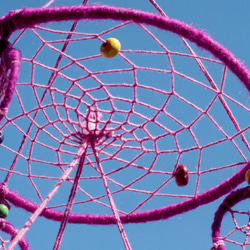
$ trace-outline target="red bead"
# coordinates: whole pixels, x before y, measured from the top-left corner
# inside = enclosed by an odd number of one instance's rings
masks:
[[[189,175],[187,166],[186,166],[182,164],[178,166],[175,171],[175,181],[178,186],[186,186],[188,183],[189,179]]]

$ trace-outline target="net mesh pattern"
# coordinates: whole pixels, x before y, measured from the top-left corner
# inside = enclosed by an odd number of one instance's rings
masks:
[[[69,55],[57,48],[65,44],[65,39],[46,41],[44,33],[68,36],[67,32],[38,27],[29,30],[15,41],[16,46],[27,36],[35,38],[33,43],[35,54],[30,57],[23,56],[20,77],[12,103],[12,108],[2,126],[5,134],[9,134],[16,139],[7,138],[2,148],[9,164],[18,156],[18,163],[8,175],[14,178],[26,178],[40,202],[47,193],[42,191],[42,186],[54,185],[74,158],[82,142],[88,133],[83,131],[84,121],[88,119],[89,110],[97,114],[95,146],[107,179],[112,187],[112,192],[118,196],[125,191],[131,192],[135,205],[131,208],[134,212],[154,198],[165,197],[169,199],[180,197],[179,190],[184,198],[195,196],[199,191],[199,185],[205,175],[204,180],[210,179],[208,176],[219,168],[223,172],[229,171],[237,165],[247,162],[247,153],[249,149],[249,143],[246,137],[249,132],[247,117],[243,117],[241,126],[236,117],[239,112],[248,116],[249,108],[231,97],[226,91],[226,67],[213,58],[199,57],[193,52],[172,52],[164,45],[159,46],[159,51],[137,50],[123,50],[119,56],[111,61],[104,60],[99,53],[99,48],[102,41],[102,33],[92,35],[75,32],[68,47]],[[101,184],[99,193],[94,190],[86,191],[87,187],[94,183],[98,188],[102,180],[91,147],[87,149],[85,169],[81,181],[85,188],[81,192],[86,200],[79,203],[86,204],[93,201],[102,207],[110,207],[99,202],[105,197],[106,191]],[[173,172],[176,165],[188,162],[190,173],[190,185],[185,189],[175,189],[176,185],[173,180]],[[198,69],[197,60],[208,64],[220,71],[217,84],[212,88],[201,70],[196,78],[192,75],[192,67]],[[141,28],[145,34],[157,44],[162,43],[144,26],[119,25],[105,31],[110,37],[117,28],[129,30]],[[221,158],[221,163],[217,164],[217,158],[232,149],[238,160],[231,163],[230,156]],[[137,64],[133,61],[140,56],[146,58]],[[94,56],[80,55],[85,53],[89,54],[91,49],[95,50]],[[48,185],[41,184],[41,190],[35,183],[48,181]],[[63,55],[59,66],[55,67],[57,59]],[[230,111],[229,104],[241,112]],[[76,46],[76,58],[70,52]],[[137,197],[147,197],[138,204]],[[73,174],[66,182],[71,183],[74,178]],[[132,212],[129,208],[124,210],[124,213]],[[216,118],[218,109],[222,111]],[[145,188],[144,183],[152,183]],[[155,187],[153,183],[158,178]],[[33,49],[29,46],[29,53]],[[177,66],[173,65],[177,61]]]
[[[250,228],[249,225],[250,219],[249,214],[250,216],[248,205],[250,194],[249,187],[242,188],[232,192],[226,197],[222,203],[218,208],[215,214],[214,221],[212,227],[212,234],[214,245],[211,249],[217,249],[222,250],[229,249],[233,247],[240,249],[246,249],[250,246],[249,239],[249,232]]]
[[[237,78],[222,61],[218,60],[208,52],[172,33],[160,30],[155,27],[130,21],[94,20],[77,23],[71,21],[41,25],[13,33],[11,38],[13,46],[21,50],[22,58],[19,80],[7,115],[2,121],[0,129],[4,132],[5,139],[1,147],[1,154],[4,159],[0,167],[0,175],[3,185],[19,193],[8,196],[14,204],[33,212],[39,210],[38,216],[45,210],[55,211],[55,216],[49,219],[62,220],[56,217],[56,211],[62,212],[70,223],[70,214],[93,214],[89,223],[95,223],[93,218],[104,215],[111,220],[108,223],[116,223],[120,231],[125,247],[131,249],[122,228],[122,221],[137,213],[158,209],[198,197],[205,190],[209,190],[231,176],[247,163],[249,154],[249,96],[247,91],[240,93],[242,85]],[[121,51],[114,59],[108,60],[102,57],[99,50],[101,45],[109,37],[117,37],[122,45]],[[174,171],[179,164],[185,164],[189,170],[189,184],[184,187],[177,187],[175,180]],[[35,222],[36,216],[29,223]],[[26,223],[26,229],[31,225]]]

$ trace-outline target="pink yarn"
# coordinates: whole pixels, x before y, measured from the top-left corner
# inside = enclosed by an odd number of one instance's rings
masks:
[[[229,178],[219,185],[215,186],[214,188],[199,195],[195,198],[192,198],[184,201],[177,204],[173,204],[169,206],[157,209],[146,211],[134,213],[128,216],[126,215],[120,215],[121,223],[140,223],[144,222],[170,218],[171,217],[188,211],[215,200],[236,188],[239,184],[243,182],[245,177],[245,173],[250,167],[250,161],[237,173],[233,176]],[[117,223],[113,215],[102,215],[80,214],[75,214],[71,213],[68,218],[68,222],[72,223],[81,224],[81,223],[88,224],[99,224],[104,225],[113,224]],[[33,213],[39,206],[33,203],[28,200],[23,198],[16,193],[10,190],[8,190],[5,197],[8,200],[16,206],[21,207],[26,210]],[[61,221],[64,215],[63,212],[47,209],[45,208],[40,215],[43,217],[57,221]]]
[[[79,20],[84,19],[110,19],[123,21],[128,20],[132,20],[136,22],[152,25],[161,29],[170,31],[188,39],[203,48],[211,52],[216,57],[223,61],[228,68],[245,84],[246,88],[250,91],[250,71],[241,63],[239,59],[236,59],[232,53],[210,37],[204,31],[196,29],[192,26],[171,18],[165,17],[157,14],[130,9],[106,6],[81,6],[63,7],[39,8],[36,9],[28,8],[16,11],[12,11],[7,15],[0,19],[0,37],[8,39],[11,33],[19,29],[32,27],[38,24],[54,21]]]
[[[152,25],[161,29],[173,32],[188,39],[203,48],[209,51],[216,57],[222,61],[243,83],[250,92],[250,72],[233,54],[211,38],[204,32],[182,22],[177,20],[151,13],[129,9],[106,6],[74,6],[72,7],[62,7],[31,9],[25,9],[11,12],[0,20],[0,35],[2,39],[8,39],[14,31],[24,28],[28,28],[38,24],[54,21],[58,21],[90,19],[110,19],[124,21],[131,20],[138,23]],[[213,201],[231,191],[244,181],[244,176],[247,169],[250,169],[250,162],[243,167],[233,176],[213,188],[185,201],[165,207],[141,212],[132,212],[128,215],[123,215],[118,213],[107,186],[106,179],[103,178],[108,197],[113,211],[113,215],[74,214],[70,212],[78,184],[79,183],[75,181],[65,213],[46,208],[47,202],[52,195],[44,200],[40,206],[27,200],[7,188],[5,198],[17,206],[25,209],[34,215],[32,222],[40,215],[53,220],[62,222],[58,236],[58,248],[67,222],[74,223],[97,224],[107,225],[110,224],[117,224],[122,235],[122,223],[138,223],[169,218]],[[21,59],[21,55],[18,50],[11,48],[7,48],[3,51],[1,62],[6,64],[6,68],[10,70],[8,87],[0,106],[0,122],[6,113],[13,94],[18,77]],[[54,194],[59,186],[69,176],[65,174],[56,188],[52,190]],[[228,114],[237,129],[238,124],[234,123],[233,115],[227,110]],[[129,244],[124,236],[124,244],[130,250]],[[81,168],[75,179],[79,181],[81,174]],[[9,174],[6,179],[5,184],[7,183],[10,173],[14,169],[10,168]],[[25,142],[24,139],[19,150],[22,151]],[[216,249],[225,249],[220,244]],[[104,173],[100,167],[99,171],[104,177]],[[24,227],[23,234],[29,229]],[[218,228],[214,231],[217,236]],[[13,168],[18,156],[12,165]],[[98,134],[93,134],[93,139],[94,138]],[[215,246],[218,242],[215,239]],[[30,127],[27,134],[29,134],[31,126]],[[218,221],[214,223],[218,225]]]
[[[246,199],[250,198],[250,188],[248,185],[247,187],[234,191],[231,192],[224,200],[221,204],[216,212],[214,217],[214,221],[212,225],[212,236],[214,244],[216,244],[219,242],[221,242],[221,238],[220,231],[222,221],[224,216],[230,209],[232,207],[237,204],[237,203]],[[226,250],[226,248],[222,245],[221,245],[216,249],[221,250]]]
[[[12,225],[7,221],[4,219],[0,219],[0,230],[8,234],[13,237],[15,236],[18,230]],[[22,250],[30,250],[30,248],[25,238],[24,237],[19,240],[18,244]]]
[[[131,20],[135,22],[143,23],[156,26],[161,29],[168,30],[188,39],[203,48],[209,51],[226,64],[238,77],[250,91],[250,74],[247,68],[237,59],[233,55],[233,54],[211,38],[204,32],[182,22],[174,19],[151,13],[136,10],[106,6],[80,6],[41,8],[35,9],[29,8],[16,11],[12,11],[7,15],[0,19],[0,36],[5,39],[9,37],[11,33],[19,29],[31,27],[38,24],[47,22],[56,21],[91,19],[98,19]],[[165,219],[189,210],[212,201],[232,190],[244,180],[244,172],[249,168],[248,164],[236,174],[221,184],[202,194],[198,195],[196,199],[190,199],[176,205],[174,204],[166,208],[162,208],[133,214],[129,216],[120,216],[123,223],[152,221],[153,220]],[[73,214],[69,216],[69,222],[76,223],[99,224],[111,224],[115,223],[114,217],[108,215],[104,216],[86,215],[81,215]],[[38,206],[19,196],[15,193],[9,190],[6,198],[17,206],[24,207],[27,211],[34,212]],[[20,66],[20,53],[16,50],[10,49],[7,54],[10,59],[18,64],[12,63],[15,72],[13,82],[18,77],[17,72]],[[46,209],[41,213],[45,217],[60,221],[62,217],[62,213]],[[10,87],[8,96],[12,96],[14,89],[14,84],[12,89]],[[2,106],[6,106],[8,102],[3,101]]]
[[[1,68],[5,69],[9,72],[3,72],[1,73],[7,75],[3,77],[4,82],[0,83],[1,84],[6,85],[6,89],[2,89],[0,85],[0,91],[5,91],[4,96],[1,103],[0,104],[0,122],[7,113],[8,112],[8,108],[14,92],[19,75],[19,73],[21,62],[21,53],[17,49],[9,47],[5,49],[2,53],[1,62]],[[0,92],[0,96],[1,98],[1,94]]]

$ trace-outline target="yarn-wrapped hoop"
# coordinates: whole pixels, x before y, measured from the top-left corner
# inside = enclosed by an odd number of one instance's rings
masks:
[[[0,217],[0,230],[5,233],[11,236],[12,238],[17,234],[18,230],[10,223],[4,219],[1,219]],[[21,250],[30,250],[30,249],[29,245],[24,237],[19,240],[18,244]],[[2,242],[1,246],[4,246],[4,243]],[[7,240],[6,243],[9,243]]]
[[[1,128],[5,131],[5,139],[0,149],[7,166],[0,168],[3,175],[2,185],[5,189],[5,199],[32,214],[12,240],[9,247],[13,248],[26,233],[39,216],[61,222],[53,249],[59,249],[67,223],[99,225],[116,225],[126,250],[132,250],[123,224],[146,222],[167,219],[211,202],[232,191],[245,180],[245,173],[250,167],[248,162],[249,142],[247,135],[250,126],[246,123],[249,109],[244,99],[228,92],[228,86],[238,82],[250,92],[250,72],[234,55],[204,32],[175,19],[139,10],[97,5],[93,6],[73,6],[69,7],[29,8],[13,11],[0,19],[0,36],[2,40],[12,41],[12,46],[20,49],[23,55],[19,81],[16,85],[10,84],[2,98],[3,103]],[[20,53],[11,47],[4,50],[1,61],[3,68],[8,64],[3,79],[14,71],[15,83],[20,63]],[[121,48],[112,59],[106,59],[100,53],[100,47],[108,36],[117,38],[121,43]],[[146,38],[141,49],[133,45],[142,37],[136,29],[140,30]],[[175,43],[167,44],[173,37],[186,48],[179,51]],[[186,166],[185,177],[177,172],[178,166]],[[76,30],[76,21],[82,20],[83,30]],[[5,50],[12,62],[7,64],[4,55]],[[134,30],[133,39],[127,39],[130,30]],[[148,41],[156,47],[143,48]],[[220,247],[222,242],[215,241],[214,247]],[[72,28],[68,27],[69,21],[74,21]],[[119,33],[123,28],[126,39]],[[8,114],[5,114],[13,95]],[[245,114],[238,117],[238,109]],[[56,27],[59,21],[66,24]],[[22,43],[22,38],[30,43]],[[192,73],[197,70],[198,75]]]
[[[233,240],[227,240],[227,238],[237,231],[239,231],[243,234],[244,233],[245,234],[245,238],[249,239],[250,221],[250,211],[243,212],[239,211],[235,211],[231,208],[234,206],[238,203],[245,200],[250,198],[250,186],[249,186],[242,188],[235,191],[232,191],[223,201],[216,212],[214,217],[214,221],[212,225],[212,237],[214,245],[211,249],[212,250],[226,250],[225,245],[226,241],[230,242],[234,244]],[[222,237],[220,233],[221,229],[221,225],[224,217],[227,213],[231,213],[232,217],[235,221],[235,228],[224,237]],[[237,222],[235,218],[234,214],[244,214],[248,216],[248,220],[246,221],[244,226],[238,226]],[[237,242],[239,243],[237,244],[243,247],[250,244],[250,243],[246,241],[242,243]]]
[[[7,40],[0,40],[0,54],[1,58],[0,69],[0,122],[1,122],[3,118],[8,112],[8,108],[10,104],[15,88],[19,76],[19,72],[21,63],[21,56],[20,51],[16,49],[11,47]]]
[[[217,58],[224,62],[231,71],[245,84],[246,88],[250,91],[250,72],[231,52],[214,40],[203,31],[202,30],[198,30],[192,26],[178,20],[152,13],[130,9],[108,6],[85,6],[81,5],[79,6],[40,8],[27,8],[16,11],[12,11],[7,15],[0,19],[0,37],[7,40],[14,31],[26,28],[30,28],[36,25],[53,21],[57,22],[71,20],[76,20],[91,19],[95,20],[102,19],[111,19],[119,21],[126,21],[131,20],[137,23],[152,25],[161,29],[173,32],[187,39],[210,52]]]

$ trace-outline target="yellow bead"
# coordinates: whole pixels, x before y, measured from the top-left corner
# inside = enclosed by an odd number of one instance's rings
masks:
[[[112,58],[118,54],[121,48],[121,45],[119,41],[115,38],[109,38],[101,45],[100,50],[101,54],[106,58]]]
[[[248,169],[245,174],[245,179],[248,185],[250,185],[250,169]]]

